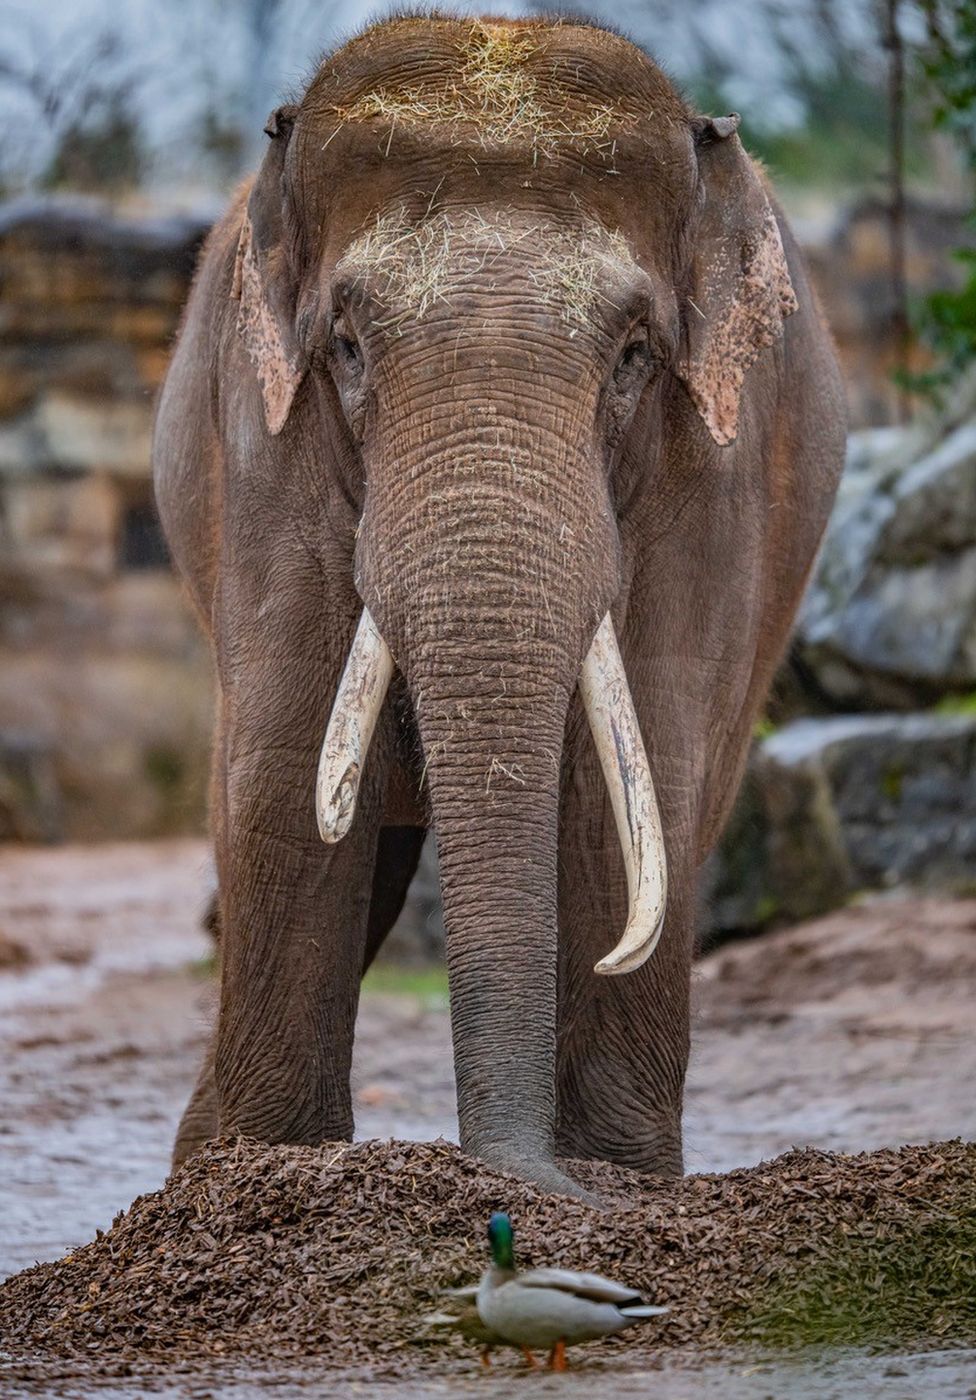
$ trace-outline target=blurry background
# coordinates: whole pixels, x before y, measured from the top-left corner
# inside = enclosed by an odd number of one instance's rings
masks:
[[[914,882],[956,891],[976,881],[976,395],[966,369],[976,335],[975,265],[956,250],[972,247],[976,18],[964,0],[933,4],[869,0],[620,0],[613,4],[584,6],[645,43],[705,111],[741,110],[745,143],[766,161],[806,251],[844,362],[853,435],[846,483],[793,648],[762,726],[738,816],[708,875],[708,925],[717,930],[748,930],[822,911],[862,890]],[[203,833],[211,707],[209,661],[171,573],[154,513],[148,463],[152,408],[202,236],[234,184],[261,156],[266,111],[302,84],[318,53],[385,9],[297,0],[4,0],[0,32],[0,540],[0,840],[49,843]],[[429,863],[414,907],[412,948],[437,944],[436,896]]]

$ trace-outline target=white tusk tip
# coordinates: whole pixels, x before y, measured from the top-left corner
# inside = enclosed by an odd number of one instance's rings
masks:
[[[319,816],[318,823],[319,834],[324,844],[336,844],[345,837],[351,824],[350,820],[343,820],[330,812]]]
[[[664,919],[662,914],[651,934],[634,948],[628,931],[616,947],[594,965],[594,972],[600,975],[621,975],[635,971],[646,962],[656,948],[662,931]]]
[[[616,961],[613,954],[609,954],[594,965],[594,973],[606,976],[626,974],[635,970],[644,963],[649,955],[645,954],[637,958],[622,958]]]
[[[315,787],[315,810],[319,834],[326,844],[335,844],[347,834],[353,822],[363,765],[394,671],[393,659],[368,611],[364,607],[333,705],[320,754]]]
[[[319,797],[316,803],[317,824],[321,839],[327,844],[335,844],[344,838],[350,829],[355,812],[359,772],[358,765],[352,765],[347,771],[338,788],[327,801]]]
[[[629,912],[625,933],[612,951],[594,965],[598,975],[618,975],[637,970],[652,953],[659,939],[667,897],[667,865],[660,814],[638,720],[609,612],[599,626],[582,665],[579,681],[580,692],[608,790],[626,872]]]

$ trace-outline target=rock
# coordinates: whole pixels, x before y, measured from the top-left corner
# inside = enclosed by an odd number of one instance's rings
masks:
[[[711,928],[721,931],[756,929],[776,919],[800,920],[836,907],[858,892],[902,885],[953,892],[971,889],[976,878],[976,714],[903,716],[888,714],[796,720],[758,743],[752,756],[739,805],[719,849],[706,868],[705,890]]]
[[[0,336],[4,341],[24,338],[64,340],[101,334],[111,340],[156,341],[174,330],[208,221],[191,216],[155,217],[122,215],[102,201],[75,196],[15,199],[0,207],[0,285],[2,289]]]
[[[114,568],[121,507],[118,493],[103,473],[93,473],[85,477],[22,476],[8,482],[4,494],[5,513],[4,520],[5,559],[8,566],[48,574],[53,570],[71,570],[89,574],[95,579],[109,576]]]
[[[811,587],[801,612],[794,649],[829,703],[845,708],[918,708],[943,695],[976,687],[976,383],[971,383],[942,431],[926,425],[905,430],[882,430],[852,436],[847,471]]]
[[[147,396],[136,402],[92,400],[50,389],[39,397],[31,409],[0,427],[0,474],[13,475],[51,469],[81,471],[107,469],[123,475],[145,476],[150,450],[153,405]]]
[[[177,834],[199,829],[205,805],[212,709],[210,668],[205,656],[192,660],[127,649],[114,653],[103,647],[85,646],[61,656],[56,648],[0,649],[0,715],[13,733],[24,735],[28,754],[36,754],[25,774],[47,774],[56,802],[32,775],[18,779],[17,802],[0,795],[0,835],[18,839],[104,840]],[[10,761],[0,765],[0,775],[12,783],[23,770]]]

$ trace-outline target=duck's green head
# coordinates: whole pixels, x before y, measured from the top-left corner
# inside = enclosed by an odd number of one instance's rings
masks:
[[[488,1235],[494,1264],[501,1269],[514,1270],[514,1233],[510,1217],[505,1212],[493,1212],[489,1220]]]

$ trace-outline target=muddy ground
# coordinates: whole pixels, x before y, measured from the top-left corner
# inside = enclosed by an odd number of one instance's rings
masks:
[[[131,1199],[164,1180],[173,1128],[192,1081],[214,998],[205,963],[211,945],[197,925],[207,879],[207,851],[202,842],[0,851],[0,1274],[84,1243]],[[748,943],[730,945],[702,961],[696,979],[696,1032],[686,1114],[687,1169],[719,1172],[755,1163],[799,1144],[843,1151],[976,1135],[972,1009],[976,992],[976,900],[901,899],[890,897]],[[455,1132],[447,1001],[436,978],[399,979],[389,972],[363,997],[355,1073],[358,1136],[426,1139]],[[880,1360],[860,1355],[788,1361],[712,1361],[688,1372],[684,1361],[653,1375],[653,1390],[664,1400],[679,1396],[976,1395],[976,1361],[953,1353]],[[169,1394],[309,1394],[310,1377],[286,1367],[272,1375],[171,1377]],[[575,1394],[582,1376],[531,1381],[537,1394]],[[640,1376],[621,1370],[605,1394],[643,1394]],[[67,1373],[50,1393],[87,1395],[86,1382]],[[462,1393],[453,1383],[430,1381],[413,1394]],[[149,1391],[116,1379],[100,1388],[135,1396]],[[395,1393],[412,1393],[401,1375]]]

